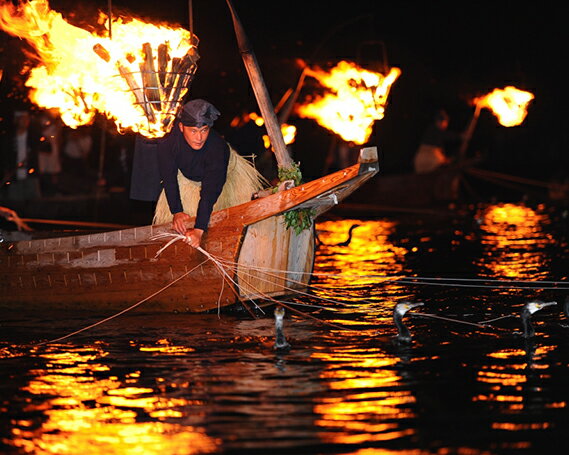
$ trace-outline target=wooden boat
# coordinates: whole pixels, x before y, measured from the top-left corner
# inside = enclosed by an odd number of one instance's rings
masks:
[[[381,175],[370,179],[361,190],[348,197],[338,206],[337,211],[344,213],[370,213],[390,211],[399,211],[439,209],[453,203],[457,203],[474,191],[467,181],[468,170],[477,163],[479,159],[469,159],[462,162],[440,168],[432,172],[424,174],[417,174],[413,172]]]
[[[155,312],[205,312],[260,297],[290,294],[292,289],[302,289],[308,283],[314,260],[314,229],[307,229],[298,234],[284,226],[284,212],[295,209],[313,209],[317,217],[337,204],[378,172],[377,150],[373,147],[362,149],[358,164],[313,181],[237,206],[213,212],[202,250],[236,267],[226,267],[231,280],[226,280],[216,264],[203,253],[182,242],[175,242],[156,257],[169,239],[156,238],[159,234],[172,233],[171,224],[138,227],[97,233],[11,241],[8,237],[0,245],[0,307],[13,310],[62,309],[78,312],[94,311],[105,312],[119,311],[144,300],[141,310]]]

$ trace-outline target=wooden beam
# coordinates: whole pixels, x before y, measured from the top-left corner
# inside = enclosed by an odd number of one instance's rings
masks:
[[[264,121],[271,144],[277,160],[278,166],[282,168],[292,168],[293,161],[289,154],[280,128],[280,124],[275,113],[268,91],[263,78],[255,55],[249,42],[239,18],[232,4],[231,0],[226,0],[231,13],[238,44],[246,69]]]

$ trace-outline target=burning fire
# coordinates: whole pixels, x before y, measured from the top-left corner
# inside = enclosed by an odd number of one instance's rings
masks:
[[[258,127],[262,127],[264,124],[264,119],[255,112],[251,112],[234,118],[231,123],[230,126],[234,128],[241,126],[251,121],[255,123]],[[281,130],[285,144],[288,145],[292,144],[296,138],[296,127],[285,123],[281,125]],[[271,148],[270,140],[268,135],[263,135],[263,140],[264,146],[267,150]]]
[[[474,103],[480,108],[486,107],[490,109],[497,118],[500,124],[506,127],[516,126],[521,124],[524,120],[527,114],[527,107],[534,97],[532,93],[520,90],[512,86],[508,86],[503,89],[495,89],[490,93],[482,97],[474,99]]]
[[[16,7],[10,2],[0,4],[0,27],[8,33],[26,40],[35,50],[38,63],[31,71],[25,86],[31,87],[30,100],[44,109],[57,109],[64,123],[72,128],[91,123],[98,111],[114,121],[119,131],[129,129],[148,137],[161,137],[169,131],[193,76],[199,56],[196,49],[197,41],[188,30],[145,23],[136,19],[113,18],[109,32],[107,16],[100,11],[97,22],[103,30],[102,34],[93,33],[66,22],[60,13],[51,10],[47,0],[31,0]]]
[[[318,68],[306,69],[308,75],[318,80],[328,90],[325,95],[298,107],[296,112],[302,117],[313,118],[322,126],[341,136],[345,141],[360,144],[365,143],[371,134],[374,122],[383,118],[390,89],[392,85],[401,73],[400,69],[393,67],[387,75],[362,69],[353,63],[342,61],[328,72]]]

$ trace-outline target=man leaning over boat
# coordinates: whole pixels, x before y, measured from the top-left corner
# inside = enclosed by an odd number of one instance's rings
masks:
[[[212,211],[219,210],[249,201],[252,195],[262,189],[266,183],[264,179],[251,163],[236,152],[217,131],[212,128],[220,113],[210,102],[200,99],[195,99],[185,104],[170,133],[163,138],[155,140],[137,138],[135,153],[130,197],[134,199],[147,200],[157,200],[153,221],[153,224],[163,224],[171,222],[173,230],[187,237],[187,243],[194,247],[200,246],[202,237],[207,231]],[[187,229],[193,217],[195,217],[194,226]]]

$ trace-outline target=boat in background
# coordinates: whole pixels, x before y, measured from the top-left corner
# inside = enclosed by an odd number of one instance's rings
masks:
[[[465,179],[468,169],[478,161],[474,159],[460,164],[449,165],[425,174],[408,173],[386,174],[372,178],[357,192],[346,198],[334,211],[339,213],[356,215],[369,216],[390,211],[431,211],[446,208],[461,201],[466,192],[470,190],[468,183]]]

